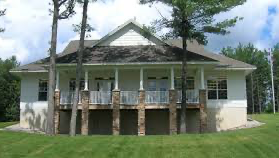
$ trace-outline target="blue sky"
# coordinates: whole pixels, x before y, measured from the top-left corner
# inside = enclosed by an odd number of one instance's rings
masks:
[[[48,56],[48,53],[52,20],[48,10],[52,7],[48,3],[52,0],[0,0],[0,9],[7,8],[7,15],[0,18],[0,26],[6,28],[6,32],[0,35],[0,58],[5,59],[13,55],[17,56],[21,63],[25,64],[39,59]],[[215,17],[217,21],[238,16],[244,17],[243,21],[238,22],[236,26],[230,29],[231,34],[225,36],[211,35],[208,36],[209,42],[206,48],[217,53],[224,47],[229,46],[235,47],[240,43],[253,43],[257,48],[262,49],[268,48],[273,46],[279,42],[279,0],[248,0],[244,5],[235,8],[229,12],[218,15]],[[161,11],[167,17],[169,13],[167,7],[160,4],[156,6],[157,10],[153,7],[143,6],[138,4],[138,0],[110,0],[105,3],[101,2],[90,4],[88,14],[90,18],[88,22],[97,29],[91,35],[91,39],[98,39],[105,35],[110,31],[132,18],[136,17],[138,22],[147,25],[159,16],[157,9]],[[61,52],[71,40],[78,39],[78,35],[72,31],[73,29],[72,24],[79,24],[81,17],[81,7],[78,6],[76,15],[68,20],[59,21],[58,50],[56,51]]]

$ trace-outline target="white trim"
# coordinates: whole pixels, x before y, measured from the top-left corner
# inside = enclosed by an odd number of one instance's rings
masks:
[[[14,71],[12,70],[8,72],[13,73],[22,73],[26,72],[30,73],[28,72],[32,73],[33,71],[33,73],[42,72],[48,72],[48,70],[35,70],[31,71],[27,70],[18,70]]]
[[[82,64],[85,66],[95,66],[112,65],[176,65],[174,64],[179,65],[183,64],[181,63],[183,62],[138,62],[122,63],[116,63],[110,62],[112,63],[103,63],[87,64]],[[187,62],[188,65],[206,65],[219,64],[219,62],[201,62],[197,61],[195,62]],[[56,66],[75,66],[78,64],[56,64]],[[48,65],[43,65],[46,67],[48,67]]]
[[[255,68],[216,68],[213,70],[255,70],[258,68],[253,67]]]

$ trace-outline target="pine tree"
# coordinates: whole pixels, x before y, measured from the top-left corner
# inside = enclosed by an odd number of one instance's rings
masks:
[[[220,14],[220,13],[229,11],[233,8],[237,6],[241,5],[247,0],[139,0],[142,4],[159,2],[163,3],[172,8],[171,17],[166,19],[161,13],[161,18],[155,21],[154,25],[157,29],[166,28],[170,29],[170,32],[167,33],[165,37],[168,38],[182,38],[183,48],[182,71],[181,75],[182,79],[182,97],[180,123],[180,133],[186,133],[186,94],[187,62],[187,41],[195,40],[201,44],[207,44],[207,38],[206,33],[210,33],[222,35],[228,34],[227,28],[234,26],[238,20],[243,18],[236,17],[232,19],[228,19],[220,22],[215,22],[214,16]]]

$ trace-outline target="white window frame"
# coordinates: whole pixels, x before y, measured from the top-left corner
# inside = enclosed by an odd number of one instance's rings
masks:
[[[206,84],[207,88],[207,92],[208,94],[210,90],[211,91],[216,90],[216,99],[209,99],[208,96],[209,96],[207,93],[207,99],[210,100],[228,100],[228,95],[229,97],[228,92],[228,81],[227,76],[221,76],[215,77],[216,76],[212,77],[215,79],[207,79],[207,83]],[[220,91],[222,90],[226,90],[227,92],[227,98],[225,99],[219,99],[219,91]],[[216,83],[216,89],[210,89],[208,86],[208,81],[215,81]],[[218,82],[221,81],[224,80],[226,81],[226,89],[219,89],[219,85]]]
[[[193,84],[193,89],[189,89],[189,88],[186,90],[194,90],[196,87],[196,81],[194,76],[189,76],[189,78],[188,76],[186,80],[193,80],[194,81]],[[175,89],[178,90],[182,90],[182,88],[183,87],[178,88],[177,83],[177,81],[180,81],[178,80],[182,81],[181,77],[175,77]],[[181,85],[182,86],[182,82]]]
[[[76,84],[76,79],[73,78],[69,80],[69,82],[68,82],[69,92],[75,92],[75,89],[74,90],[71,89],[71,81],[75,81]],[[83,82],[84,82],[84,86],[85,86],[85,80],[83,79],[80,80],[80,84]],[[84,87],[82,87],[80,86],[80,90],[84,90]],[[88,82],[88,87],[89,87],[89,82]],[[75,87],[74,88],[75,88]]]
[[[38,101],[42,101],[43,102],[48,100],[48,84],[49,84],[47,79],[39,79],[38,84]],[[47,85],[46,89],[42,90],[41,90],[40,86],[40,82],[46,82],[47,84]],[[46,100],[40,100],[40,93],[46,93]]]

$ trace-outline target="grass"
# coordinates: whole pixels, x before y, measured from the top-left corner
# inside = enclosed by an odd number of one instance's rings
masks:
[[[250,158],[266,157],[271,158],[279,157],[279,114],[274,115],[268,114],[261,115],[254,115],[253,118],[266,123],[266,124],[260,127],[251,129],[245,129],[234,131],[220,133],[206,134],[201,135],[197,134],[191,134],[172,136],[147,136],[143,137],[131,136],[79,136],[72,138],[65,136],[59,136],[51,137],[42,135],[12,132],[0,131],[0,157],[11,158],[22,157],[59,158],[63,157],[72,158],[77,157],[81,158],[92,157],[102,158],[111,157],[133,157],[137,158],[154,157],[158,158],[165,157],[181,157],[214,158],[218,157],[225,158],[243,157]]]
[[[19,123],[17,122],[0,122],[0,129],[3,128],[13,125]]]

